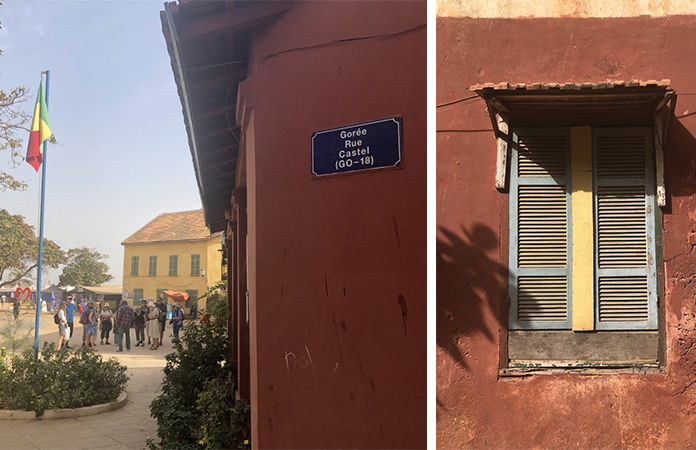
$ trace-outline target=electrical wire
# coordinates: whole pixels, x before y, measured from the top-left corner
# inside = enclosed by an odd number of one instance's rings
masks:
[[[452,103],[457,103],[446,108],[442,109],[436,111],[437,113],[446,111],[463,106],[475,103],[483,100],[483,98],[476,96],[470,98],[471,100],[464,102],[463,99],[460,103],[459,101]],[[477,97],[477,98],[474,99],[474,97]]]
[[[475,98],[481,98],[477,95],[471,95],[473,96],[466,97],[461,99],[446,103],[441,104],[436,106],[436,108],[439,108],[455,104],[469,100]]]
[[[347,38],[339,39],[321,43],[303,46],[288,49],[275,52],[262,56],[241,60],[237,60],[221,63],[197,67],[186,68],[179,66],[172,60],[172,64],[184,70],[191,72],[201,72],[213,68],[236,64],[240,64],[258,60],[269,59],[284,54],[323,47],[341,43],[353,42],[378,39],[392,37],[404,34],[427,27],[427,24],[422,24],[417,26],[395,32],[368,36]]]

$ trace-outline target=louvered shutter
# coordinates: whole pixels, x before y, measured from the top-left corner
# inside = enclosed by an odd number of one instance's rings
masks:
[[[593,134],[595,209],[595,238],[596,256],[595,260],[596,306],[595,322],[598,330],[633,329],[657,329],[657,320],[655,238],[654,226],[655,222],[653,143],[651,128],[594,128]]]
[[[567,329],[571,326],[570,287],[570,138],[568,128],[523,128],[514,130],[512,134],[510,197],[510,257],[509,289],[510,303],[509,329]]]

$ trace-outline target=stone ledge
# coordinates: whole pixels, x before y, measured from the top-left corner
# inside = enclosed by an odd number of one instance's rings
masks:
[[[71,418],[89,416],[100,414],[115,410],[123,407],[127,402],[128,392],[123,392],[115,402],[72,409],[46,410],[43,416],[37,418],[34,411],[8,410],[0,410],[0,420],[45,420]]]

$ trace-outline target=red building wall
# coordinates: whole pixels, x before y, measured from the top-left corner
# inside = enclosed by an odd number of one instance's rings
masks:
[[[570,374],[499,377],[507,313],[507,195],[495,190],[495,139],[491,127],[484,101],[439,108],[437,115],[437,444],[442,448],[696,448],[696,372],[696,354],[690,350],[696,341],[695,275],[696,267],[693,250],[696,239],[696,117],[688,114],[696,110],[696,54],[690,48],[696,40],[696,20],[693,16],[645,17],[615,19],[495,19],[437,18],[437,104],[442,104],[471,95],[469,85],[488,82],[598,82],[607,80],[658,79],[669,78],[679,97],[665,152],[665,173],[668,202],[663,215],[664,300],[664,368],[658,373],[643,375],[584,375]]]
[[[423,448],[426,444],[426,33],[426,2],[297,2],[280,20],[252,31],[250,59],[282,51],[349,38],[406,32],[377,39],[329,44],[285,53],[274,57],[254,59],[249,78],[240,85],[240,102],[246,106],[244,124],[248,202],[252,443],[255,448]],[[403,168],[315,180],[311,179],[311,132],[393,116],[403,116]]]

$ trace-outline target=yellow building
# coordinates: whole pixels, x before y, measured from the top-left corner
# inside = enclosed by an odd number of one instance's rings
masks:
[[[165,289],[189,293],[190,297],[186,305],[187,310],[196,302],[199,309],[204,308],[205,304],[203,300],[198,305],[198,299],[208,288],[221,280],[222,268],[222,235],[218,233],[211,235],[205,224],[203,210],[195,210],[161,214],[123,241],[124,251],[123,295],[131,304],[139,304],[142,299],[152,298],[156,300]],[[164,296],[165,303],[172,301]]]

